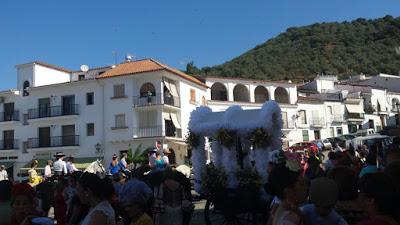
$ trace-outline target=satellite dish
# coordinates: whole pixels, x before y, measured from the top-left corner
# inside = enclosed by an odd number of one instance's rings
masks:
[[[88,65],[81,65],[80,68],[82,72],[87,72],[89,69]]]

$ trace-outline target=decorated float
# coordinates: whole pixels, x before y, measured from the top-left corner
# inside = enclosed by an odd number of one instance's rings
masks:
[[[268,178],[268,164],[275,150],[281,150],[282,124],[281,109],[275,101],[267,101],[261,109],[249,110],[244,110],[239,106],[233,106],[222,112],[213,112],[209,107],[200,107],[191,113],[187,142],[192,150],[192,160],[195,190],[207,198],[205,209],[206,224],[232,223],[243,224],[255,224],[257,211],[265,209],[261,202],[264,197],[263,187]],[[211,155],[211,162],[207,164],[208,151]],[[211,222],[219,216],[219,222]],[[205,147],[210,145],[210,149]]]

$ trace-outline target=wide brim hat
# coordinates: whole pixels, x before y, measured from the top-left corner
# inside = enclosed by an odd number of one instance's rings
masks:
[[[158,151],[155,147],[155,149],[150,150],[150,152],[157,152]]]
[[[66,155],[61,152],[58,152],[53,156],[58,157],[63,157]]]
[[[167,148],[163,150],[164,154],[170,154],[172,152]]]

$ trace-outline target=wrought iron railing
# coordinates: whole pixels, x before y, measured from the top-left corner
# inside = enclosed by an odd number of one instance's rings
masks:
[[[29,138],[28,141],[28,148],[35,148],[56,147],[77,146],[79,146],[79,135],[67,135],[65,136],[56,136],[41,138]]]
[[[72,105],[55,106],[49,107],[42,107],[31,109],[28,110],[28,119],[34,119],[41,118],[54,117],[72,115],[79,115],[79,105],[75,104],[70,104]]]
[[[165,95],[162,97],[160,93],[155,94],[157,95],[151,96],[134,96],[133,99],[133,103],[134,107],[142,107],[156,105],[161,105],[163,104],[172,106],[176,107],[180,107],[180,98],[175,96],[169,96]]]
[[[312,126],[323,126],[324,124],[324,120],[323,118],[313,117],[311,119],[310,117],[309,124]]]
[[[18,121],[20,120],[19,115],[19,111],[15,110],[11,112],[0,112],[0,122],[14,121]]]
[[[11,150],[18,149],[19,147],[19,143],[18,139],[7,139],[3,140],[0,140],[0,150]]]
[[[133,128],[134,138],[153,137],[163,137],[161,136],[172,137],[181,138],[182,136],[182,131],[179,127],[179,129],[172,126],[166,126],[164,130],[162,126],[147,126],[145,127],[135,127]]]

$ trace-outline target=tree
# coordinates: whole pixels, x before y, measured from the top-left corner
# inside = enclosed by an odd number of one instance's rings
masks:
[[[189,62],[186,66],[186,73],[191,75],[198,74],[200,73],[200,69],[195,66],[193,61]]]

